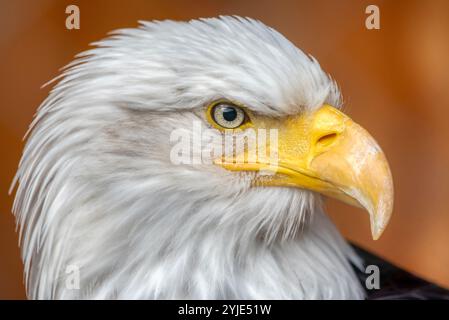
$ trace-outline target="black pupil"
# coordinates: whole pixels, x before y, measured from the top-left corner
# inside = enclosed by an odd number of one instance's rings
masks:
[[[235,120],[237,117],[237,111],[235,108],[231,107],[223,107],[222,110],[223,117],[225,120],[230,122]]]

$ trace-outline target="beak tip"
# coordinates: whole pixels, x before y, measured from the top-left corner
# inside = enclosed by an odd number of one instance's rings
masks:
[[[379,239],[383,232],[383,230],[372,230],[372,239],[376,241],[377,240]]]
[[[392,214],[392,210],[391,209],[386,212],[383,212],[375,214],[370,214],[371,218],[371,231],[373,240],[378,240],[381,236],[386,228],[389,222],[390,218]]]
[[[383,230],[377,225],[375,221],[371,221],[371,229],[372,239],[374,240],[378,240],[382,234],[383,232]]]

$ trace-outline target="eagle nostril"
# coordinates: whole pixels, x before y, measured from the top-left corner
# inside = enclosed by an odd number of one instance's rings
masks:
[[[337,133],[329,133],[319,138],[316,143],[319,146],[328,146],[334,142],[337,137]]]

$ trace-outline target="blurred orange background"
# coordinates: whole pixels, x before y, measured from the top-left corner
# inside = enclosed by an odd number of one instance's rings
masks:
[[[449,24],[449,1],[442,0],[422,1],[248,1],[226,0],[204,1],[148,1],[140,0],[118,1],[71,1],[59,0],[21,1],[0,0],[0,94],[1,100],[0,137],[2,154],[0,172],[0,299],[25,298],[22,269],[14,220],[11,210],[13,197],[8,195],[8,189],[16,170],[23,146],[22,139],[37,107],[48,93],[49,88],[39,89],[43,84],[57,75],[59,68],[70,62],[75,54],[88,48],[88,44],[105,36],[107,32],[117,28],[137,26],[137,20],[168,19],[182,20],[228,14],[247,16],[259,19],[281,32],[300,48],[316,57],[324,69],[337,80],[343,91],[346,112],[372,134],[383,148],[389,160],[395,181],[395,209],[391,223],[380,240],[371,241],[367,216],[362,210],[332,201],[328,201],[328,210],[340,229],[348,239],[414,273],[449,288]],[[79,5],[81,15],[81,30],[67,30],[65,26],[66,7],[71,4]],[[365,9],[371,3],[380,7],[380,30],[366,30],[365,25]]]

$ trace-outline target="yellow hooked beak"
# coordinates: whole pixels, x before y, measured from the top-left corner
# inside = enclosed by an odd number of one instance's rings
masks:
[[[271,156],[257,154],[256,162],[235,161],[239,155],[234,155],[230,158],[225,157],[215,162],[228,170],[239,171],[260,171],[266,173],[257,175],[255,184],[261,186],[282,186],[297,187],[315,191],[350,204],[363,207],[369,212],[373,239],[377,240],[385,229],[392,213],[393,205],[393,185],[391,173],[386,159],[381,149],[369,133],[343,113],[331,106],[325,105],[316,111],[295,117],[288,117],[281,123],[272,119],[253,120],[254,127],[267,129],[276,128],[278,133],[277,145],[272,144],[265,146],[271,150],[275,147],[276,160]]]

